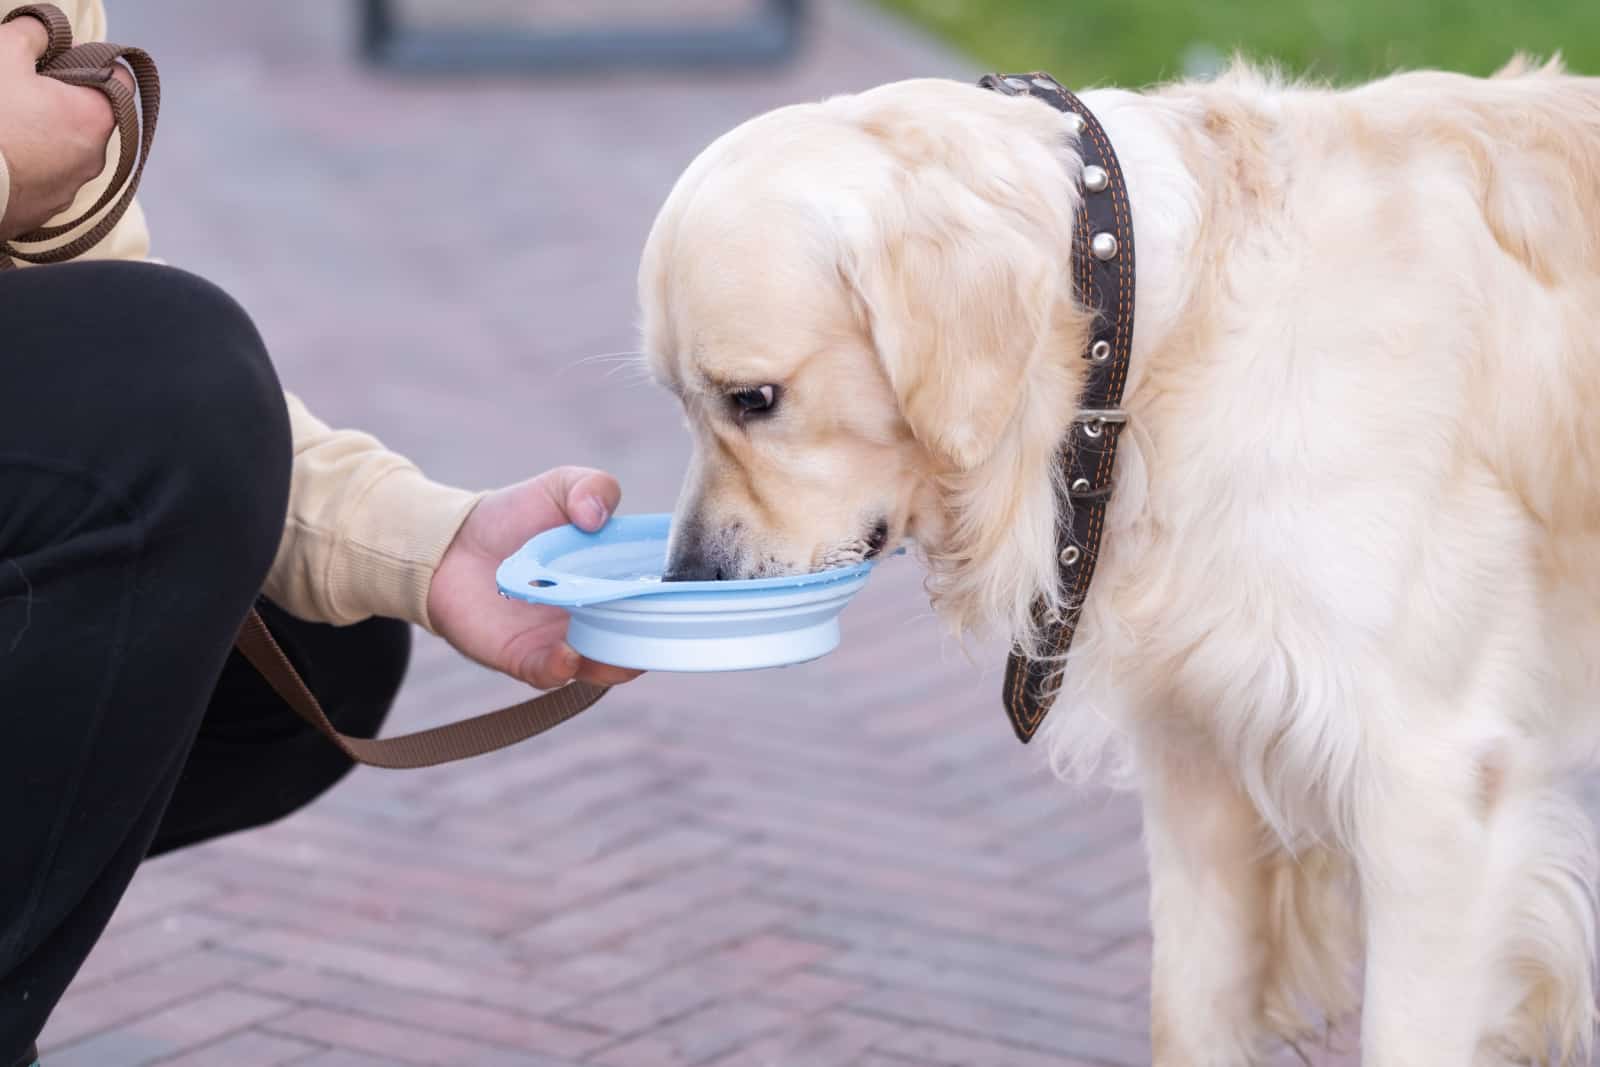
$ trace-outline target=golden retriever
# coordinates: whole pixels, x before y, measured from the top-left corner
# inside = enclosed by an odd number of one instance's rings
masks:
[[[1152,885],[1154,1057],[1157,1064],[1212,1067],[1259,1062],[1273,1033],[1294,1039],[1360,1005],[1364,1063],[1392,1067],[1586,1059],[1592,1025],[1596,847],[1568,779],[1596,754],[1600,722],[1600,82],[1517,62],[1493,79],[1413,72],[1342,91],[1287,83],[1242,65],[1211,82],[1083,94],[1120,154],[1135,218],[1138,304],[1123,435],[1104,543],[1045,739],[1060,773],[1105,769],[1141,796]],[[652,227],[639,274],[645,349],[655,377],[681,400],[696,446],[670,545],[670,576],[731,578],[804,571],[861,559],[908,538],[926,555],[934,605],[959,630],[1000,627],[1023,649],[1035,646],[1034,601],[1058,606],[1055,466],[1082,388],[1087,322],[1067,269],[1081,162],[1066,118],[1043,102],[941,80],[915,80],[761,115],[717,140],[684,172]]]

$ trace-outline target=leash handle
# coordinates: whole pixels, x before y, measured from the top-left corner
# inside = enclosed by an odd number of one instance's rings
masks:
[[[99,42],[73,46],[70,22],[56,5],[40,3],[18,7],[0,19],[0,25],[23,16],[35,18],[46,27],[48,44],[37,68],[40,74],[68,84],[95,89],[108,97],[119,133],[119,152],[114,175],[99,199],[78,218],[63,224],[42,227],[14,238],[16,243],[0,242],[0,270],[11,269],[16,259],[35,264],[59,263],[80,256],[105,238],[131,207],[154,140],[160,105],[160,82],[158,70],[149,55],[140,49]],[[30,251],[15,246],[55,240],[70,233],[94,219],[90,228],[60,247]],[[125,63],[134,76],[138,97],[113,76],[119,63]]]
[[[402,736],[380,739],[354,738],[338,732],[270,632],[259,613],[252,609],[237,637],[236,648],[295,712],[319,731],[355,762],[382,768],[411,769],[458,761],[508,747],[559,725],[595,704],[608,688],[577,681],[524,702],[461,721]]]

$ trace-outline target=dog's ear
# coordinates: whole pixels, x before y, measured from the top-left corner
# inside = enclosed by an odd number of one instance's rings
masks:
[[[1033,371],[1049,347],[1077,318],[1070,280],[1070,224],[1033,217],[1019,205],[999,203],[983,193],[1023,196],[1020,187],[976,190],[939,168],[921,168],[901,185],[905,195],[874,220],[871,235],[847,253],[844,270],[873,345],[896,394],[902,416],[921,444],[953,470],[968,472],[984,463],[995,451],[1033,379]]]

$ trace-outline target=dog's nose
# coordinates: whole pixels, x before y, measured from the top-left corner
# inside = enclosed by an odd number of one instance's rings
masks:
[[[697,537],[687,537],[674,546],[662,577],[667,582],[684,581],[723,580],[728,577],[723,562]]]
[[[664,581],[670,582],[689,581],[720,581],[726,579],[722,566],[706,561],[698,561],[688,565],[670,565],[662,576]]]
[[[726,578],[725,570],[720,564],[705,558],[695,558],[670,562],[662,577],[666,582],[691,581],[720,581]]]

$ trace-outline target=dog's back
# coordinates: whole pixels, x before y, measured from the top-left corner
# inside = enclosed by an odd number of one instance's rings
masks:
[[[1238,618],[1259,616],[1259,603],[1335,641],[1372,642],[1375,652],[1449,691],[1487,655],[1500,654],[1541,680],[1524,698],[1574,725],[1600,692],[1600,80],[1518,64],[1490,80],[1433,72],[1403,74],[1345,92],[1287,87],[1243,68],[1210,85],[1176,87],[1166,95],[1190,132],[1184,152],[1203,189],[1198,258],[1211,268],[1195,281],[1186,314],[1152,358],[1141,421],[1153,434],[1153,511],[1196,515],[1166,565],[1177,571],[1209,551],[1217,573],[1251,575],[1241,588],[1215,589],[1193,570],[1176,585],[1193,587],[1198,620],[1237,600]],[[1252,517],[1265,499],[1276,515],[1271,524]],[[1334,658],[1348,667],[1362,659],[1351,646]]]

